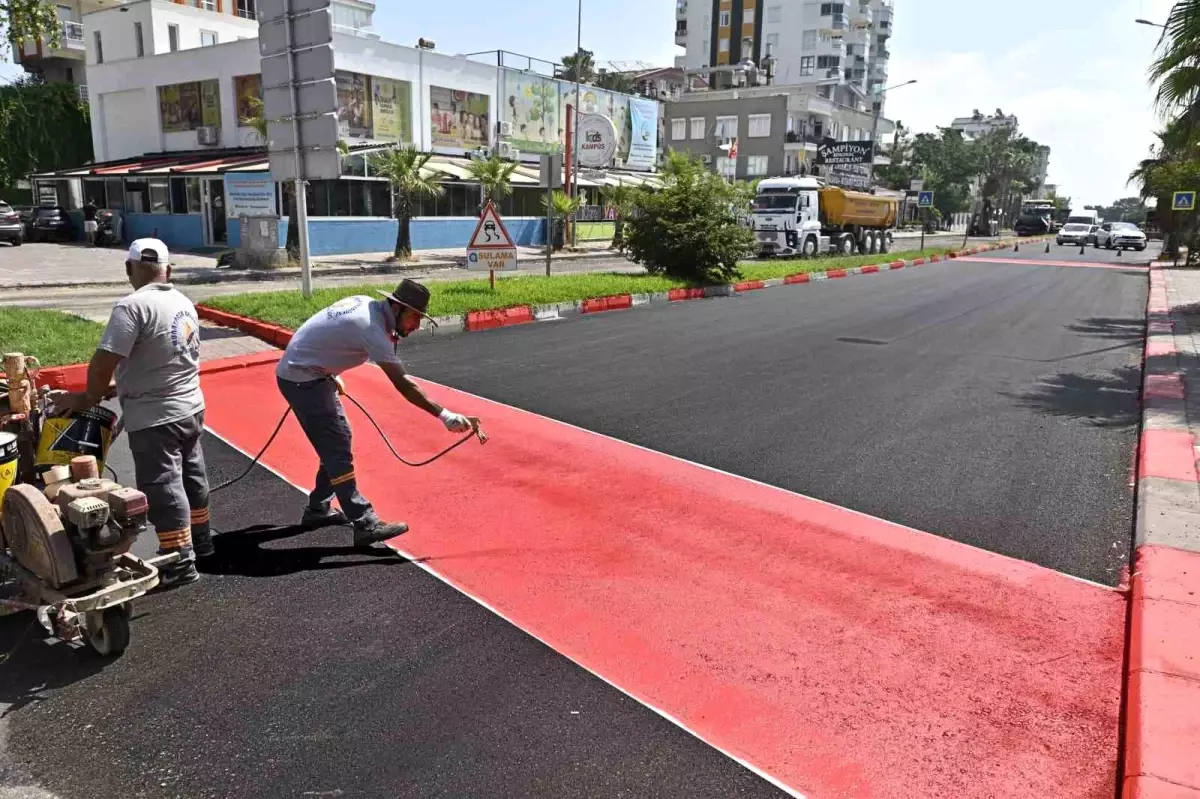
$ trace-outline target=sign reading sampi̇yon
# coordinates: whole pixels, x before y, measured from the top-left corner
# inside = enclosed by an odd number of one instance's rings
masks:
[[[815,163],[819,165],[840,165],[869,164],[871,160],[871,141],[857,141],[855,142],[834,142],[818,145]]]

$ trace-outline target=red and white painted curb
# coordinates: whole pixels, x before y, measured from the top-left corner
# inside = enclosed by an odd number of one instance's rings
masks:
[[[1197,474],[1194,438],[1188,423],[1188,386],[1179,364],[1181,354],[1195,356],[1188,331],[1175,328],[1188,323],[1172,316],[1169,294],[1170,274],[1157,266],[1150,271],[1143,394],[1143,416],[1138,462],[1136,545],[1131,582],[1130,630],[1126,687],[1125,738],[1123,799],[1200,799],[1200,479]]]
[[[525,305],[434,318],[439,330],[447,332],[475,332],[496,328],[559,320],[572,316],[624,310],[652,303],[673,302],[731,296],[741,293],[779,286],[813,282],[910,268],[1009,247],[1013,242],[1002,242],[952,252],[944,256],[937,255],[909,260],[899,260],[873,265],[798,274],[785,277],[692,288],[681,288],[653,294],[621,294],[553,304],[531,306]],[[290,330],[225,312],[200,304],[196,307],[202,318],[220,325],[237,329],[279,347],[285,347],[291,336]],[[1043,241],[1037,238],[1023,240],[1031,243]]]

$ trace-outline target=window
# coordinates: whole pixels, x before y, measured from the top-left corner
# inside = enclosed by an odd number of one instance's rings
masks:
[[[762,155],[757,156],[747,156],[746,161],[746,169],[745,174],[748,176],[759,176],[766,175],[768,171],[768,156]]]
[[[840,67],[841,63],[841,59],[840,56],[817,56],[817,69],[831,69]]]
[[[179,26],[175,24],[170,24],[168,27],[169,51],[172,52],[177,52],[179,48]]]
[[[729,11],[721,11],[719,15],[719,27],[730,27],[731,21],[731,15]]]
[[[140,58],[144,57],[145,53],[143,31],[143,26],[141,22],[134,22],[134,36],[136,57]]]
[[[169,214],[171,210],[169,183],[167,179],[156,179],[148,181],[149,191],[150,213],[155,214]]]
[[[820,16],[830,16],[836,14],[844,14],[844,3],[822,3],[820,7]]]
[[[738,137],[738,116],[717,116],[716,123],[715,135],[723,139],[730,139]]]
[[[778,50],[779,42],[779,34],[773,33],[766,36],[765,41],[767,46],[768,52],[773,54]]]
[[[253,20],[257,18],[256,9],[256,0],[237,0],[236,7],[236,15],[243,18]]]
[[[803,76],[810,76],[814,75],[815,69],[815,57],[811,56],[805,56],[801,58],[800,69],[800,74]]]
[[[736,177],[736,160],[725,156],[719,156],[716,160],[716,169],[718,174],[731,179]]]
[[[93,33],[96,63],[104,63],[103,48],[101,34],[98,30]]]
[[[218,35],[216,32],[201,30],[200,33],[200,40],[202,48],[216,45],[218,42]]]
[[[699,140],[705,138],[706,120],[704,117],[694,117],[690,119],[690,134],[689,138],[692,140]]]
[[[66,69],[66,77],[67,83],[71,84],[75,83],[73,68],[68,66]]]
[[[802,35],[802,50],[811,50],[815,49],[817,41],[817,30],[805,30]]]
[[[673,141],[685,140],[687,135],[687,120],[682,118],[671,120],[671,129],[672,133],[671,137]]]
[[[186,178],[170,178],[171,214],[187,214],[187,201]]]
[[[753,138],[770,137],[771,119],[771,114],[756,114],[748,116],[748,129],[747,136]]]
[[[777,23],[781,22],[782,10],[782,5],[774,5],[768,7],[766,11],[766,21],[772,23]]]
[[[755,8],[748,8],[743,10],[743,25],[753,25],[755,22]]]
[[[721,38],[719,41],[719,46],[718,48],[719,52],[728,52],[729,50],[730,41],[729,38]]]
[[[218,0],[195,0],[194,5],[199,8],[210,11],[218,11]]]

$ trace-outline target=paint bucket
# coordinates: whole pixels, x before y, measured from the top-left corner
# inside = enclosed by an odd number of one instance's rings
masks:
[[[102,471],[113,436],[113,430],[117,417],[115,413],[105,408],[97,406],[82,412],[77,412],[68,417],[48,418],[44,420],[35,460],[38,468],[59,465],[69,465],[73,459],[83,455],[90,455],[96,458],[98,468]]]
[[[4,494],[15,482],[18,466],[18,439],[15,434],[7,432],[0,432],[0,499]]]

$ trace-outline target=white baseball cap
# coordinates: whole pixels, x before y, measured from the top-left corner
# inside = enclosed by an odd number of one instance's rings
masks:
[[[165,243],[158,239],[152,238],[142,238],[132,242],[128,254],[128,260],[132,261],[163,265],[169,265],[169,252]]]

